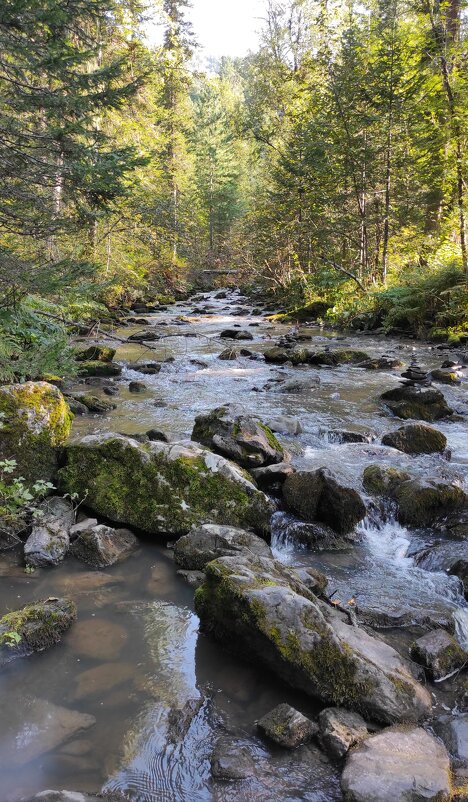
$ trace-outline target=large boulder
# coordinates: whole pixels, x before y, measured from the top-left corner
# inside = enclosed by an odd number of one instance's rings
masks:
[[[407,729],[395,727],[366,739],[360,746],[350,752],[342,777],[342,788],[346,802],[448,802],[451,798],[450,764],[447,750],[441,742],[421,728],[411,728]]]
[[[66,465],[59,472],[60,485],[65,492],[77,493],[92,510],[114,522],[130,526],[151,534],[179,536],[204,523],[216,523],[251,528],[261,533],[269,530],[269,521],[273,508],[272,502],[256,488],[251,479],[241,468],[220,456],[189,442],[169,444],[157,441],[144,443],[119,435],[103,434],[85,437],[80,442],[71,444],[65,450]]]
[[[369,354],[367,352],[351,349],[345,349],[333,351],[327,350],[309,355],[308,362],[310,364],[322,366],[337,366],[347,364],[358,364],[368,362],[370,358]]]
[[[466,508],[468,503],[468,496],[460,486],[454,483],[417,479],[411,479],[399,485],[393,493],[398,505],[398,518],[402,524],[414,526],[423,526],[430,525],[436,519],[454,511]]]
[[[207,414],[198,416],[195,420],[195,424],[192,433],[192,439],[232,460],[246,467],[254,468],[285,461],[286,453],[282,446],[269,428],[259,420],[249,415],[242,414],[242,410],[238,407],[226,405],[218,408]]]
[[[417,419],[430,422],[445,418],[453,414],[453,410],[448,405],[442,393],[434,388],[424,388],[408,385],[403,385],[387,391],[380,396],[385,405],[396,416],[403,419]]]
[[[327,704],[340,705],[357,710],[367,717],[386,723],[417,720],[428,714],[431,708],[431,696],[414,678],[408,665],[394,649],[357,626],[352,626],[344,615],[316,597],[306,586],[296,572],[268,559],[237,556],[214,560],[205,567],[206,581],[195,592],[195,607],[204,628],[231,650],[258,664],[263,664],[292,686]]]
[[[62,393],[53,385],[46,382],[28,382],[23,384],[4,386],[0,388],[0,460],[15,460],[17,464],[16,475],[25,477],[28,483],[33,483],[38,480],[50,480],[54,478],[57,466],[57,448],[66,441],[70,433],[72,416]]]
[[[306,521],[319,521],[329,525],[332,529],[340,534],[346,534],[352,531],[356,524],[366,516],[366,508],[358,492],[352,488],[341,485],[335,476],[324,467],[314,471],[299,471],[287,477],[283,485],[283,495],[288,507]]]
[[[209,524],[205,524],[181,537],[174,545],[174,558],[177,565],[184,569],[193,570],[203,570],[206,564],[217,558],[239,554],[250,554],[267,557],[271,557],[271,550],[264,540],[252,533],[239,528]]]
[[[71,600],[64,598],[50,598],[45,600],[31,603],[18,610],[6,614],[0,620],[0,668],[18,658],[29,656],[35,652],[42,651],[59,642],[63,634],[76,619],[77,613],[75,604]]]
[[[425,454],[443,452],[447,445],[447,440],[444,434],[436,429],[424,424],[409,424],[385,435],[382,439],[382,445],[390,446],[403,452],[410,454]]]

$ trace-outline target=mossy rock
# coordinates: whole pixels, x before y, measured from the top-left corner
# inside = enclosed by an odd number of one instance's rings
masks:
[[[66,631],[76,619],[77,611],[74,602],[66,598],[48,598],[48,599],[31,603],[20,609],[6,614],[0,620],[0,668],[18,658],[29,656],[35,652],[42,651],[59,642]]]
[[[206,581],[195,592],[195,608],[204,628],[231,651],[271,670],[290,685],[327,704],[338,704],[358,711],[371,718],[387,723],[404,720],[416,720],[428,713],[431,705],[430,696],[416,681],[399,655],[382,641],[375,639],[359,628],[344,622],[342,617],[326,603],[319,600],[306,586],[296,572],[268,559],[243,556],[219,558],[205,566]]]
[[[413,386],[401,386],[385,392],[380,397],[384,404],[393,414],[402,419],[411,419],[422,420],[428,422],[434,421],[448,417],[453,414],[453,411],[448,405],[442,393],[438,390],[434,388],[421,388]]]
[[[399,450],[405,453],[412,454],[420,454],[439,453],[444,451],[447,445],[447,440],[444,434],[436,429],[425,424],[411,424],[401,427],[395,431],[387,434],[382,439],[382,444]]]
[[[443,369],[436,369],[431,372],[431,377],[433,381],[439,382],[444,384],[453,385],[457,385],[461,383],[460,377],[456,371],[447,370]]]
[[[319,352],[309,355],[308,360],[309,364],[327,366],[338,366],[346,364],[358,364],[367,362],[371,359],[367,352],[351,349],[342,349],[344,350],[328,351]]]
[[[324,318],[331,307],[330,302],[319,300],[315,300],[315,301],[293,310],[274,316],[275,319],[282,322],[298,322],[311,320],[315,320],[318,318]]]
[[[105,363],[109,363],[113,361],[116,351],[116,349],[107,346],[99,345],[92,345],[87,348],[81,350],[77,350],[75,357],[76,360],[80,362],[99,361]]]
[[[116,523],[122,523],[153,535],[183,535],[193,527],[205,523],[216,523],[251,528],[260,533],[269,531],[269,520],[274,508],[272,502],[255,487],[249,476],[233,463],[190,442],[170,444],[160,442],[140,443],[124,436],[105,434],[87,437],[78,443],[70,444],[65,451],[66,465],[59,473],[60,486],[65,492],[76,493],[82,498],[86,498],[86,505],[97,513]]]
[[[122,368],[118,365],[108,362],[104,362],[97,360],[93,360],[80,363],[79,375],[87,377],[89,376],[110,377],[119,376],[122,372]]]
[[[396,490],[401,484],[411,478],[410,474],[402,470],[386,466],[382,466],[375,464],[371,464],[365,468],[363,475],[363,485],[366,491],[372,495],[379,495],[393,497]]]
[[[468,496],[462,488],[455,484],[445,483],[439,483],[435,481],[425,481],[417,479],[411,479],[401,484],[396,488],[394,496],[398,504],[398,517],[401,523],[412,526],[425,526],[430,525],[437,519],[447,515],[457,509],[462,510],[468,506]]]
[[[196,417],[192,435],[192,439],[247,468],[255,468],[283,462],[288,458],[287,453],[269,427],[256,418],[242,413],[242,409],[234,405],[226,405],[217,408],[206,414]]]
[[[283,496],[288,507],[304,520],[312,522],[318,521],[328,525],[337,533],[343,535],[350,533],[359,521],[366,516],[366,508],[359,494],[355,489],[342,485],[332,473],[324,467],[314,471],[299,471],[287,477],[283,485]]]
[[[46,382],[28,382],[20,385],[11,385],[0,387],[0,459],[16,460],[17,466],[15,475],[25,477],[26,481],[31,484],[38,480],[54,480],[57,464],[57,449],[64,444],[70,433],[73,416],[68,407],[64,397],[58,388]]]

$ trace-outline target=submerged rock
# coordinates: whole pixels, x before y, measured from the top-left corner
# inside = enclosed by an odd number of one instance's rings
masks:
[[[291,543],[308,548],[312,551],[336,551],[349,550],[351,544],[355,542],[355,536],[351,533],[344,536],[339,535],[327,525],[315,522],[303,522],[284,512],[277,512],[272,519],[272,531],[277,542],[285,544]]]
[[[116,529],[103,525],[98,525],[80,532],[78,536],[71,545],[71,553],[80,560],[94,568],[104,568],[121,561],[137,548],[138,542],[133,533],[126,529]]]
[[[212,561],[205,568],[206,578],[204,584],[195,592],[195,606],[204,628],[231,650],[252,661],[263,664],[291,685],[324,702],[356,709],[368,717],[387,723],[416,720],[428,714],[431,708],[431,696],[414,678],[408,666],[394,649],[360,628],[347,623],[344,616],[310,592],[296,572],[268,559],[235,556]]]
[[[300,471],[288,477],[283,486],[283,495],[288,507],[306,521],[319,521],[329,525],[332,529],[340,534],[346,534],[352,531],[355,525],[366,516],[366,508],[357,491],[352,488],[341,485],[332,473],[324,467],[314,471]]]
[[[271,550],[264,540],[250,532],[233,527],[210,524],[205,524],[183,536],[174,545],[174,557],[176,564],[182,568],[192,570],[202,570],[208,562],[220,557],[242,554],[271,557]]]
[[[321,711],[319,715],[320,740],[325,751],[330,754],[335,758],[340,759],[344,757],[350,748],[355,746],[368,736],[368,730],[365,720],[357,713],[341,708],[328,708]]]
[[[116,408],[116,403],[91,395],[83,395],[79,397],[79,401],[86,406],[88,412],[95,414],[106,414]]]
[[[451,635],[443,629],[439,629],[430,632],[415,641],[411,646],[410,655],[414,661],[424,666],[430,678],[437,681],[449,676],[455,671],[462,668],[468,661],[468,655]]]
[[[318,728],[317,724],[289,705],[284,703],[279,705],[261,718],[257,723],[258,729],[269,738],[285,748],[292,749],[309,742],[314,736],[318,734]]]
[[[251,776],[255,768],[255,761],[251,752],[245,744],[229,736],[222,736],[217,741],[211,757],[211,769],[212,775],[216,780],[233,781],[245,779]]]
[[[371,443],[376,437],[370,433],[365,433],[334,429],[333,430],[329,430],[325,433],[329,442],[336,444]]]
[[[409,424],[383,436],[382,441],[383,445],[390,446],[408,454],[425,454],[443,452],[447,445],[447,440],[444,434],[436,429],[424,424]]]
[[[427,732],[421,728],[406,729],[394,727],[367,739],[349,754],[342,778],[342,789],[347,802],[427,802],[449,802],[451,797],[450,766],[449,757],[443,744]]]
[[[155,442],[141,444],[130,438],[108,434],[86,437],[78,443],[70,444],[65,451],[66,466],[59,473],[61,486],[65,492],[76,493],[81,497],[85,497],[87,506],[112,521],[134,527],[150,534],[182,535],[203,523],[213,523],[251,528],[262,533],[269,529],[269,520],[274,508],[272,502],[261,492],[238,466],[220,456],[189,442],[170,444]]]
[[[417,386],[406,385],[387,391],[380,396],[385,405],[392,411],[394,415],[403,419],[417,419],[432,422],[453,415],[453,411],[448,405],[442,393],[438,390],[434,388],[421,388]]]
[[[68,598],[49,598],[44,600],[31,603],[18,610],[6,614],[0,620],[0,668],[18,658],[26,657],[36,652],[42,651],[59,642],[65,632],[76,619],[77,613],[75,604]]]
[[[235,461],[245,467],[259,467],[270,464],[284,462],[286,455],[285,450],[269,428],[259,420],[249,415],[244,415],[239,407],[226,405],[218,408],[207,414],[198,416],[195,420],[195,424],[192,433],[191,439]]]
[[[0,408],[1,418],[0,439],[0,460],[15,460],[17,464],[14,475],[24,477],[29,484],[39,480],[50,480],[54,478],[57,466],[57,448],[63,445],[70,434],[72,417],[63,395],[55,386],[45,382],[28,382],[21,384],[0,387]]]

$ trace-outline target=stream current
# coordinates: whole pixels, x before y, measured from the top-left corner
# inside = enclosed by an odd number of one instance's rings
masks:
[[[0,802],[16,802],[46,788],[117,791],[133,802],[302,802],[340,801],[339,772],[316,746],[307,746],[288,753],[259,739],[254,722],[280,702],[289,702],[307,715],[318,712],[312,701],[292,691],[266,672],[236,660],[199,631],[193,607],[193,591],[175,571],[170,547],[147,539],[129,559],[102,572],[91,572],[70,556],[60,567],[24,573],[20,555],[13,552],[0,553],[0,610],[4,612],[41,597],[67,595],[77,602],[79,619],[58,647],[13,664],[0,675]],[[145,315],[147,325],[131,324],[115,332],[120,338],[154,327],[162,337],[147,349],[136,343],[124,343],[114,359],[126,366],[118,380],[117,408],[108,415],[75,417],[73,437],[104,431],[138,434],[157,427],[173,440],[190,438],[195,416],[227,402],[240,404],[245,412],[260,416],[266,422],[283,414],[300,420],[302,433],[278,436],[292,454],[293,465],[302,468],[329,467],[358,489],[364,467],[374,462],[406,468],[425,476],[466,481],[468,458],[466,424],[461,420],[435,424],[447,437],[452,461],[436,456],[413,458],[378,444],[383,434],[401,425],[378,404],[379,393],[398,385],[400,371],[366,371],[357,367],[324,368],[276,366],[245,356],[222,362],[217,356],[228,345],[261,353],[289,328],[272,324],[234,289],[221,299],[216,292],[170,306],[166,311]],[[328,591],[345,603],[354,598],[359,614],[405,656],[412,639],[434,623],[453,626],[461,643],[468,646],[468,610],[458,578],[448,576],[436,561],[431,572],[418,567],[412,554],[441,540],[432,530],[407,530],[394,520],[391,509],[374,509],[358,528],[358,541],[348,551],[312,552],[300,547],[290,535],[295,521],[282,510],[273,517],[272,546],[276,558],[290,565],[313,565],[329,577]],[[426,369],[437,367],[451,353],[418,343],[374,336],[345,336],[308,326],[299,332],[312,338],[307,347],[359,348],[376,357],[386,353],[408,363],[414,354]],[[254,750],[256,769],[251,779],[232,784],[212,781],[209,756],[219,735],[230,735]],[[468,414],[467,384],[442,388],[450,406],[463,415]],[[328,433],[332,428],[376,435],[370,444],[336,444]],[[150,376],[128,369],[128,363],[164,361],[160,374]],[[218,338],[223,329],[235,327],[252,333],[253,341],[237,342]],[[298,393],[281,392],[277,378],[314,380]],[[434,702],[445,710],[454,703],[443,683]],[[144,381],[147,389],[138,395],[128,392],[128,382]]]

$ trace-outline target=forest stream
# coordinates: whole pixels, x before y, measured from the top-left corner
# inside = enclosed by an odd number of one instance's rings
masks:
[[[141,535],[137,549],[124,561],[94,572],[70,555],[59,566],[26,573],[18,550],[0,552],[0,609],[15,609],[37,599],[66,596],[77,603],[78,619],[56,647],[6,666],[1,675],[0,802],[17,802],[47,788],[120,794],[133,802],[335,802],[342,800],[339,768],[314,741],[289,752],[261,737],[255,722],[284,701],[314,719],[322,706],[258,666],[233,657],[200,628],[193,602],[194,591],[174,565],[172,543]],[[118,388],[114,409],[104,415],[75,415],[72,440],[107,431],[134,437],[156,427],[172,441],[189,440],[196,416],[227,403],[240,405],[242,413],[260,417],[266,424],[284,417],[292,433],[276,434],[298,471],[327,467],[362,494],[362,471],[372,463],[410,471],[417,476],[466,484],[468,457],[466,376],[458,386],[439,386],[456,416],[434,423],[447,439],[447,453],[411,456],[379,443],[383,435],[401,425],[378,400],[381,393],[399,385],[401,369],[368,370],[348,364],[332,367],[267,363],[261,355],[291,328],[268,319],[268,313],[233,289],[173,303],[162,312],[144,313],[145,323],[129,322],[113,332],[120,340],[114,361],[124,367],[117,379],[91,379],[93,395],[105,399],[106,384]],[[364,494],[368,515],[357,525],[354,542],[339,550],[311,549],[297,541],[299,522],[274,496],[278,509],[272,517],[271,546],[275,559],[287,567],[320,569],[328,579],[327,596],[345,607],[352,602],[357,618],[407,658],[410,643],[430,628],[441,627],[454,632],[461,646],[468,648],[468,608],[460,578],[447,574],[447,556],[467,557],[466,541],[445,538],[429,527],[408,528],[397,521],[392,503],[377,503]],[[291,334],[314,349],[360,349],[373,358],[387,355],[408,365],[413,359],[430,371],[454,353],[443,347],[375,335],[349,335],[307,324]],[[244,746],[254,766],[247,777],[232,783],[213,778],[210,766],[213,750],[221,737],[234,739],[240,754]],[[429,685],[435,716],[456,709],[460,687],[456,679]],[[163,364],[157,375],[143,375],[130,365],[152,360]],[[161,336],[146,347],[128,337],[152,329]],[[231,328],[251,334],[243,341],[220,339],[220,331]],[[227,346],[238,350],[234,359],[219,360],[219,354]],[[342,442],[342,431],[362,436],[363,442]],[[144,382],[138,393],[128,390],[130,382]],[[78,397],[84,385],[77,381],[70,391]],[[301,386],[283,391],[293,381]]]

